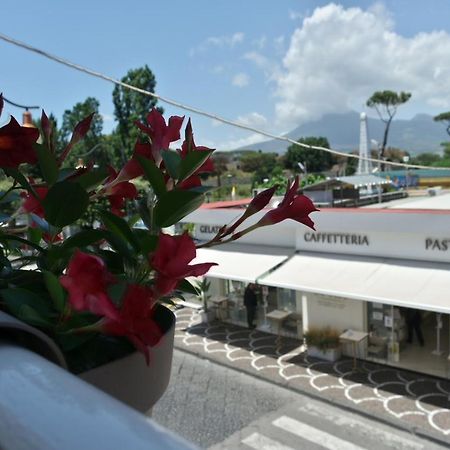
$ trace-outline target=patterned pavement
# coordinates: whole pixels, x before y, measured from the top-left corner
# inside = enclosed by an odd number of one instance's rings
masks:
[[[359,361],[357,370],[353,371],[351,358],[344,358],[334,363],[327,362],[307,356],[301,341],[283,337],[281,347],[276,348],[275,335],[216,321],[209,323],[201,323],[200,315],[195,309],[183,308],[176,312],[177,318],[175,345],[178,348],[257,376],[303,393],[309,393],[337,404],[372,415],[389,422],[399,421],[413,432],[420,432],[450,441],[450,381],[364,361]]]

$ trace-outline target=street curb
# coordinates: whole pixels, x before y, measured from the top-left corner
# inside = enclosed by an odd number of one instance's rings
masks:
[[[346,405],[329,398],[318,392],[310,392],[291,385],[286,381],[280,383],[260,375],[249,369],[244,368],[240,369],[233,367],[232,365],[209,357],[203,353],[180,346],[175,343],[174,348],[188,354],[194,355],[203,359],[208,360],[221,366],[226,367],[240,373],[244,372],[256,379],[264,381],[276,386],[284,388],[291,391],[294,391],[307,397],[324,402],[331,405],[362,416],[369,419],[373,419],[385,425],[393,426],[411,434],[431,441],[439,445],[450,446],[450,438],[441,438],[422,428],[417,426],[410,426],[399,419],[394,417],[388,419],[376,412],[371,413],[352,405]]]

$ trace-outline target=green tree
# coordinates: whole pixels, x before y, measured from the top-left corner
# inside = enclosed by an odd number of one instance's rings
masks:
[[[411,93],[405,92],[398,93],[390,90],[385,90],[383,91],[377,91],[373,93],[371,97],[367,100],[366,105],[371,108],[375,109],[380,119],[385,125],[382,144],[380,150],[380,157],[383,158],[385,154],[390,126],[399,106],[407,102],[411,97]]]
[[[135,121],[145,122],[145,119],[148,113],[157,103],[157,99],[153,97],[116,85],[113,91],[114,114],[118,123],[116,131],[120,139],[122,147],[122,157],[124,161],[131,153],[136,140],[139,135],[139,131],[135,125]],[[120,81],[150,92],[155,92],[156,80],[154,75],[147,65],[129,70],[126,75]],[[157,108],[162,114],[163,108]]]
[[[270,178],[274,170],[278,165],[276,153],[265,153],[258,151],[260,152],[250,152],[243,155],[240,159],[240,167],[242,171],[254,174],[254,181],[257,182],[261,181],[265,178]]]
[[[102,146],[102,136],[103,120],[99,112],[100,103],[95,97],[88,97],[85,101],[76,103],[73,108],[64,112],[62,122],[60,133],[61,141],[62,145],[66,145],[70,140],[73,131],[76,125],[82,120],[94,112],[94,115],[90,129],[82,141],[75,145],[67,158],[67,162],[74,167],[80,158],[85,162],[90,160],[99,165],[110,162],[106,151]]]
[[[441,122],[445,122],[447,134],[450,136],[450,111],[448,111],[440,114],[434,117],[434,121]]]
[[[306,167],[307,172],[322,172],[330,169],[335,162],[335,157],[330,153],[325,151],[302,147],[298,145],[292,144],[288,148],[284,158],[284,163],[285,167],[295,172],[300,172],[299,162]],[[299,142],[311,146],[330,148],[330,145],[326,137],[303,137],[297,140]]]
[[[411,163],[413,164],[429,166],[438,165],[441,160],[441,158],[439,154],[428,152],[427,152],[419,154],[411,159]]]
[[[214,152],[212,156],[212,160],[214,165],[214,172],[211,174],[216,176],[217,178],[217,186],[219,187],[222,185],[221,178],[222,175],[227,172],[228,168],[228,164],[230,163],[230,159],[229,156],[222,152],[218,153]]]

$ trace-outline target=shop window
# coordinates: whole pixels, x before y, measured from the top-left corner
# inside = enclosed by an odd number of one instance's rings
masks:
[[[295,312],[297,308],[296,307],[296,292],[290,289],[280,288],[277,289],[278,293],[278,309],[290,311]]]
[[[244,289],[245,291],[245,283],[240,281],[232,280],[226,280],[225,289],[226,287],[226,295],[243,295]]]

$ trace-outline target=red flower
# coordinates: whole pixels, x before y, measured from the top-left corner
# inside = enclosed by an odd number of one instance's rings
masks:
[[[182,279],[191,276],[200,276],[205,274],[212,266],[217,265],[216,263],[205,263],[190,265],[188,264],[196,257],[196,248],[194,242],[187,232],[182,235],[176,236],[160,233],[157,249],[152,256],[151,261],[152,267],[157,271],[155,287],[158,295],[165,295],[171,292]]]
[[[148,126],[138,122],[135,123],[142,131],[150,137],[151,142],[153,159],[157,162],[157,166],[161,160],[160,151],[168,149],[171,142],[174,142],[180,139],[180,131],[184,117],[176,116],[170,116],[167,126],[163,116],[157,109],[153,108],[147,116],[146,118]]]
[[[45,212],[41,202],[45,199],[49,189],[46,187],[34,187],[34,190],[39,198],[38,199],[34,196],[28,192],[22,192],[21,195],[24,199],[22,206],[23,211],[27,213],[32,213],[42,218],[45,216]]]
[[[311,200],[307,196],[297,194],[299,180],[297,176],[294,182],[289,188],[289,184],[282,202],[277,207],[267,212],[258,223],[261,226],[269,225],[277,223],[287,219],[291,219],[304,224],[314,230],[314,222],[309,218],[309,214],[317,210]]]
[[[124,216],[123,208],[125,203],[125,199],[132,199],[138,197],[138,192],[135,186],[131,183],[127,181],[124,181],[116,184],[113,184],[111,188],[107,189],[106,193],[107,193],[109,201],[111,205],[111,212],[119,216]],[[117,173],[114,168],[110,166],[109,171],[110,175],[107,182],[111,182],[117,178]]]
[[[195,187],[201,186],[201,180],[199,176],[200,173],[209,173],[214,171],[214,165],[212,159],[209,157],[192,175],[185,180],[179,183],[178,187],[185,189],[189,189]],[[180,156],[184,159],[188,153],[195,151],[202,152],[211,152],[212,149],[202,146],[196,146],[194,140],[191,122],[189,118],[185,131],[185,139],[182,146],[181,150],[179,150]]]
[[[138,142],[136,143],[133,156],[125,165],[120,172],[118,178],[121,180],[129,180],[138,177],[144,173],[140,164],[136,156],[140,156],[144,158],[152,160],[159,167],[162,160],[161,151],[169,148],[171,142],[174,142],[180,139],[180,131],[184,117],[176,116],[170,117],[167,126],[161,113],[156,109],[152,109],[147,116],[147,125],[137,122],[135,123],[143,132],[149,136],[151,142],[142,144]]]
[[[130,180],[142,175],[144,172],[137,158],[138,155],[144,158],[154,161],[152,154],[152,148],[151,144],[146,143],[142,144],[137,142],[135,145],[133,156],[125,165],[121,170],[117,178],[120,180]]]
[[[97,256],[85,253],[77,250],[69,263],[66,273],[60,277],[60,282],[62,286],[66,288],[69,293],[69,301],[75,310],[87,310],[95,314],[115,320],[119,320],[119,315],[118,311],[107,294],[107,289],[108,285],[115,282],[113,275],[109,273],[103,260]]]
[[[17,168],[20,164],[25,163],[35,164],[37,161],[37,156],[33,146],[39,137],[39,130],[35,128],[21,126],[12,116],[10,122],[6,125],[0,128],[0,167],[5,168]],[[0,101],[3,105],[3,100]]]
[[[125,336],[135,345],[135,347],[145,355],[147,363],[149,362],[149,353],[148,348],[157,344],[162,336],[162,332],[158,324],[154,319],[154,312],[155,298],[154,293],[150,287],[141,285],[129,285],[124,296],[118,320],[106,320],[103,325],[103,331],[109,334]]]

